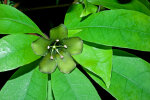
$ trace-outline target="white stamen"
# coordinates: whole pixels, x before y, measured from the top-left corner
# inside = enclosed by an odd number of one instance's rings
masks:
[[[58,49],[56,49],[56,52],[59,53]]]
[[[53,60],[53,56],[52,56],[54,49],[52,47],[51,55],[50,59]]]
[[[62,56],[58,50],[57,48],[56,51],[60,56],[61,59],[65,57],[63,56]]]
[[[64,45],[64,48],[67,48],[67,45]]]
[[[50,58],[52,61],[54,59],[52,55]]]
[[[47,49],[50,49],[50,46],[48,46]]]
[[[59,42],[59,39],[57,39],[56,42]]]

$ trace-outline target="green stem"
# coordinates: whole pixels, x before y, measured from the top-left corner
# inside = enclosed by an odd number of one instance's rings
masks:
[[[45,6],[32,8],[20,9],[20,11],[29,11],[40,10],[53,8],[57,8],[66,7],[72,5],[72,3],[70,4],[63,4],[57,5]]]

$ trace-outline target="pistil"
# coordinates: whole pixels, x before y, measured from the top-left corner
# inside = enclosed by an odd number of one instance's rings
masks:
[[[59,39],[57,39],[54,44],[53,46],[49,46],[47,47],[48,49],[53,48],[51,50],[51,54],[50,59],[53,60],[54,59],[53,54],[54,50],[58,53],[61,59],[63,59],[65,57],[61,54],[60,54],[59,50],[56,48],[67,48],[67,45],[57,45],[59,46],[55,45],[59,42]]]

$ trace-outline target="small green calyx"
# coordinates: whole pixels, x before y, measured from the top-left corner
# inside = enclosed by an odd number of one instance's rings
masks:
[[[48,40],[44,38],[40,38],[33,42],[32,44],[32,48],[36,55],[44,56],[39,65],[39,68],[41,72],[46,73],[51,73],[55,71],[56,67],[58,67],[61,72],[66,73],[70,73],[76,66],[76,64],[71,56],[71,55],[80,54],[82,52],[83,46],[83,41],[78,37],[72,37],[68,38],[68,31],[64,24],[62,24],[50,30],[50,40]]]

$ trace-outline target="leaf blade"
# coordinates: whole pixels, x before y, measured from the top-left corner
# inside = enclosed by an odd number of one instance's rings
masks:
[[[113,66],[112,75],[111,84],[109,89],[106,88],[103,82],[99,78],[92,74],[88,72],[91,77],[101,86],[105,89],[115,97],[118,99],[125,100],[134,100],[132,99],[141,100],[149,100],[150,96],[148,95],[150,92],[150,86],[149,88],[150,80],[150,67],[149,63],[148,63],[140,58],[137,57],[133,55],[123,51],[119,50],[114,50],[113,62]]]
[[[9,35],[4,37],[0,39],[0,72],[4,71],[11,70],[24,65],[30,63],[39,58],[41,57],[36,55],[35,55],[31,47],[31,43],[38,38],[35,36],[23,34],[16,34],[14,35]]]
[[[10,6],[2,4],[0,4],[0,11],[4,13],[0,13],[0,34],[13,34],[28,33],[36,33],[40,34],[44,36],[44,35],[35,23],[29,18],[24,14],[18,10]]]
[[[123,48],[127,48],[139,50],[144,51],[150,51],[150,45],[149,47],[150,42],[149,37],[150,39],[150,28],[149,30],[150,24],[149,26],[150,17],[141,13],[135,11],[123,10],[124,9],[114,10],[104,11],[100,13],[93,14],[87,18],[82,21],[82,19],[78,17],[77,18],[69,17],[69,15],[73,15],[78,9],[78,13],[75,14],[79,14],[79,12],[78,8],[80,8],[80,11],[82,11],[82,7],[74,6],[75,7],[71,9],[73,10],[67,14],[66,15],[65,23],[69,30],[83,30],[73,35],[79,37],[83,40],[109,46],[114,46]],[[70,19],[67,18],[71,18],[72,22],[73,23],[68,23]]]
[[[46,74],[42,74],[41,71],[40,73],[37,66],[38,62],[37,60],[36,62],[34,62],[28,65],[22,67],[17,71],[13,74],[13,76],[9,79],[0,92],[0,99],[3,100],[46,100],[47,96],[47,79],[48,79]]]
[[[86,69],[90,71],[98,76],[102,78],[108,88],[110,85],[111,74],[112,66],[112,51],[111,47],[106,47],[104,46],[87,43],[84,42],[84,46],[83,51],[80,55],[75,55],[73,56],[76,61]]]
[[[102,5],[107,8],[112,9],[125,9],[138,11],[144,13],[148,15],[150,15],[149,5],[147,4],[146,6],[145,3],[143,5],[143,2],[147,2],[145,1],[141,0],[143,1],[137,0],[132,0],[129,2],[122,4],[118,2],[121,0],[89,0],[87,1],[93,4],[100,5]]]
[[[84,99],[89,100],[93,99],[98,100],[100,100],[100,98],[97,93],[93,86],[92,85],[86,77],[76,68],[72,73],[68,74],[64,74],[62,73],[58,70],[55,71],[52,75],[52,88],[54,93],[55,99],[56,100],[71,100],[69,99],[74,100],[82,100]]]

